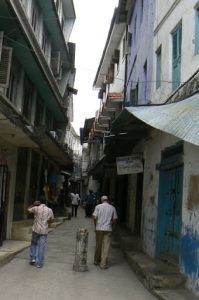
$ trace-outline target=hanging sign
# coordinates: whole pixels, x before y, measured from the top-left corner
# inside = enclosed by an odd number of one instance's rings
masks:
[[[118,157],[116,158],[117,170],[117,174],[120,175],[131,174],[142,173],[143,171],[143,162],[141,157],[137,155],[131,155],[133,156],[128,156]]]

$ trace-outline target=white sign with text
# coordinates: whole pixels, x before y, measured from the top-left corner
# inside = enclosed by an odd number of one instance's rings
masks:
[[[116,158],[117,170],[117,174],[120,175],[131,174],[142,173],[143,171],[143,162],[140,156],[135,156],[131,155],[133,156],[128,156],[118,157]]]

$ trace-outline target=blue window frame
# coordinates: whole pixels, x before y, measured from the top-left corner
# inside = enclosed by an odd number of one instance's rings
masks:
[[[196,7],[195,14],[195,53],[196,55],[199,54],[199,6],[197,9]]]
[[[176,30],[172,33],[172,90],[175,90],[180,85],[181,79],[181,53],[182,35],[182,27],[183,26],[179,25]]]
[[[158,89],[161,85],[161,66],[162,52],[161,45],[156,52],[156,89]]]

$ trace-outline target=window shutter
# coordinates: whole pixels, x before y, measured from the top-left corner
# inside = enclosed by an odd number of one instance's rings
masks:
[[[51,68],[54,75],[54,76],[58,76],[60,75],[61,59],[61,55],[60,51],[56,51],[58,52],[54,52],[51,58]]]
[[[198,54],[199,52],[199,8],[196,9],[195,25],[195,54]]]
[[[161,50],[161,46],[156,53],[156,89],[158,89],[161,85],[161,55],[162,57]]]
[[[12,48],[8,47],[2,47],[1,59],[0,64],[0,87],[8,88],[9,84],[10,71],[11,67],[12,52]]]

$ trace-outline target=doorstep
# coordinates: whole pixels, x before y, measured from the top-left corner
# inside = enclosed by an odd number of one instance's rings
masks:
[[[3,244],[0,248],[0,266],[2,266],[11,260],[15,255],[30,246],[30,242],[24,241],[11,240],[7,240],[3,242]]]

